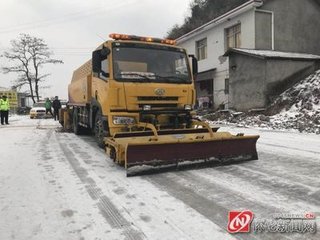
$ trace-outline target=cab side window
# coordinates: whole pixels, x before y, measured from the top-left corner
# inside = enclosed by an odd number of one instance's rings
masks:
[[[102,79],[107,80],[109,77],[110,76],[109,71],[109,63],[108,56],[110,52],[111,51],[107,48],[103,48],[98,50],[97,50],[92,53],[92,67],[93,75]]]
[[[108,58],[101,61],[101,71],[99,75],[100,75],[99,77],[103,79],[105,79],[109,78],[110,74],[109,73],[109,63]]]

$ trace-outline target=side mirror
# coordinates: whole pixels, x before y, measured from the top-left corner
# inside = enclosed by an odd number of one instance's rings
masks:
[[[95,73],[100,73],[102,69],[101,68],[101,62],[106,59],[107,59],[107,57],[110,53],[111,52],[109,48],[104,48],[97,50],[93,51],[92,56],[92,71]]]
[[[190,59],[191,57],[192,63],[192,72],[194,76],[198,73],[198,62],[197,58],[193,55],[189,55]]]
[[[110,53],[111,52],[109,48],[104,47],[104,48],[100,50],[101,52],[100,53],[102,60],[105,60]]]
[[[93,50],[92,57],[92,69],[93,73],[99,73],[101,70],[101,66],[100,51],[102,50],[95,50],[94,52]]]

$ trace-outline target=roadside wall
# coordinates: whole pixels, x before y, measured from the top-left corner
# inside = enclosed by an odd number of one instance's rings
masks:
[[[264,108],[277,96],[300,80],[303,79],[315,71],[319,66],[319,60],[301,60],[279,59],[273,59],[254,57],[236,53],[231,53],[229,58],[230,66],[230,92],[229,96],[230,108],[240,111],[246,111],[255,108]]]

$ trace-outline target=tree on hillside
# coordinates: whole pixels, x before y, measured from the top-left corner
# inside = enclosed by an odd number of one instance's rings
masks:
[[[190,5],[190,13],[192,14],[184,19],[184,23],[180,26],[176,24],[168,31],[167,36],[168,38],[175,39],[195,29],[221,15],[242,4],[249,0],[193,0]]]
[[[16,86],[28,85],[33,102],[39,101],[39,87],[40,83],[44,81],[46,77],[51,74],[41,72],[42,67],[47,64],[59,64],[64,63],[60,60],[50,58],[53,53],[49,49],[49,48],[45,42],[42,38],[33,37],[27,34],[20,34],[17,40],[11,40],[11,49],[3,53],[2,57],[6,58],[11,65],[9,66],[2,67],[3,73],[17,73],[18,77],[16,81]]]

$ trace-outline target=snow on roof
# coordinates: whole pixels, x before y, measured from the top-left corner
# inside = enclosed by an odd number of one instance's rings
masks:
[[[262,50],[250,49],[232,48],[227,51],[224,55],[225,56],[229,56],[230,53],[233,52],[247,55],[265,58],[276,58],[295,59],[305,59],[320,60],[320,56],[318,55],[309,54],[301,53],[285,52],[269,50]]]

